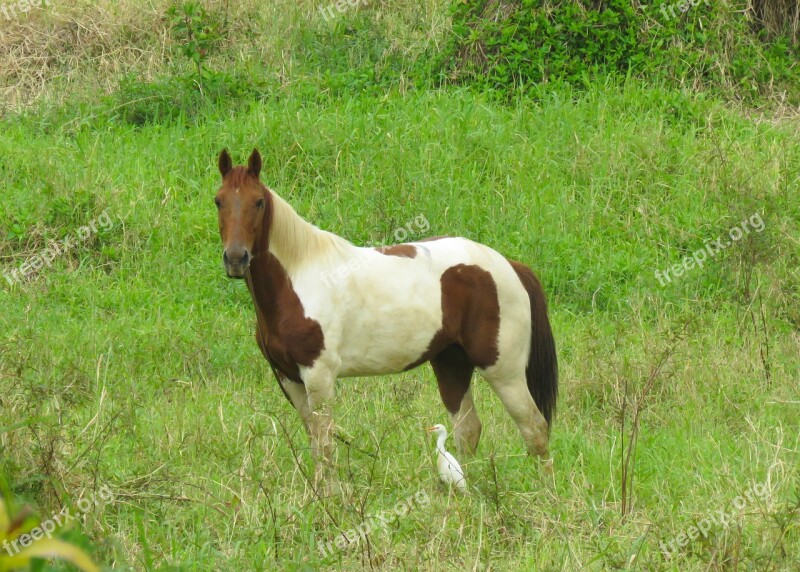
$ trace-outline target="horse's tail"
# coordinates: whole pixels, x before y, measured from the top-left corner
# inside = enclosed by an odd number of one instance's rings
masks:
[[[558,367],[555,343],[547,314],[547,309],[544,293],[540,282],[532,270],[525,265],[514,261],[509,261],[517,274],[529,296],[531,309],[531,337],[528,361],[526,368],[526,378],[529,391],[540,411],[550,427],[555,409],[558,391]]]

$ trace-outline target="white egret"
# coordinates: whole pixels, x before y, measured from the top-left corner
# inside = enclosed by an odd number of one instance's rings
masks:
[[[459,491],[466,492],[467,486],[463,471],[459,463],[452,454],[445,450],[445,441],[447,437],[447,430],[443,425],[438,424],[426,430],[437,435],[437,465],[440,478],[446,485],[455,485]]]

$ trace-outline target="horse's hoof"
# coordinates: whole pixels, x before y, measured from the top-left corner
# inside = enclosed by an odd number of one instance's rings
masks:
[[[554,480],[554,463],[552,458],[550,457],[544,459],[540,459],[542,475],[546,477],[550,480]]]

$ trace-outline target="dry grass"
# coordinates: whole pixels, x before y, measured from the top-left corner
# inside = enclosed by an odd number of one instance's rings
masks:
[[[0,91],[7,106],[13,109],[25,108],[43,97],[63,100],[64,93],[107,92],[113,90],[122,75],[133,74],[145,81],[163,75],[175,64],[172,38],[165,12],[173,2],[162,0],[135,0],[124,2],[105,0],[90,2],[80,0],[76,3],[52,2],[45,8],[35,9],[13,20],[0,30]],[[264,18],[262,3],[251,0],[237,3],[236,10],[228,10],[228,0],[213,0],[202,3],[213,17],[226,24],[226,42],[236,48],[225,53],[225,59],[253,57],[263,61],[277,63],[285,53],[287,34],[259,33],[260,24],[270,20],[274,30],[290,28],[293,21],[302,8],[301,4],[283,1],[271,4],[269,18]]]
[[[24,109],[41,100],[59,102],[68,94],[111,92],[123,75],[132,74],[144,81],[165,75],[184,63],[174,53],[174,46],[165,12],[175,2],[171,0],[133,0],[122,2],[110,0],[68,2],[51,0],[44,8],[35,8],[8,21],[0,29],[0,95],[5,107],[12,110]],[[298,63],[298,46],[303,31],[335,25],[324,21],[320,9],[330,2],[276,0],[268,3],[246,0],[231,6],[229,0],[206,0],[201,3],[216,22],[222,24],[224,48],[210,58],[217,70],[245,61],[254,61],[273,70],[281,77],[290,77]],[[380,2],[376,0],[363,7],[379,24],[385,26],[391,45],[387,53],[395,51],[408,55],[422,51],[432,44],[439,45],[447,28],[446,3],[441,0]]]
[[[754,16],[769,33],[775,35],[787,32],[791,34],[792,39],[795,44],[798,40],[798,31],[800,31],[800,0],[752,0],[750,9]]]
[[[154,6],[137,6],[135,2],[120,5],[110,2],[91,3],[79,2],[73,5],[58,3],[45,8],[34,9],[12,21],[0,30],[0,87],[7,105],[13,108],[25,107],[43,96],[51,85],[79,85],[91,79],[90,88],[110,88],[114,77],[126,69],[135,69],[146,77],[160,71],[168,61],[167,34]]]

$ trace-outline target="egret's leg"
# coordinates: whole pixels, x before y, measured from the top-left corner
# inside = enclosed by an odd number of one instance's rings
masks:
[[[462,454],[473,455],[477,448],[482,429],[480,421],[471,395],[470,384],[474,367],[461,346],[451,345],[430,361],[437,378],[440,394],[445,406],[450,414],[456,448]]]

